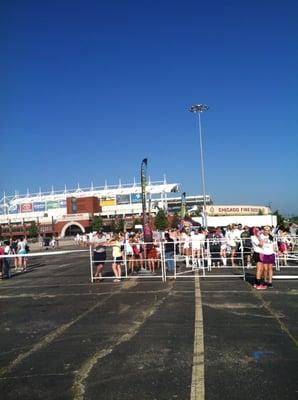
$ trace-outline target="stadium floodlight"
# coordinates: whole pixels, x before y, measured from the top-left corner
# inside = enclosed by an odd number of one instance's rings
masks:
[[[201,113],[208,110],[209,108],[210,107],[204,104],[195,104],[189,108],[189,111],[197,114],[198,115],[199,123],[199,131],[200,147],[201,169],[202,188],[203,192],[203,225],[207,227],[208,226],[207,221],[207,214],[206,201],[205,180],[204,164],[203,151],[202,135],[201,118]]]
[[[202,104],[197,104],[192,106],[191,106],[189,110],[190,112],[199,113],[206,111],[209,109],[209,106]]]

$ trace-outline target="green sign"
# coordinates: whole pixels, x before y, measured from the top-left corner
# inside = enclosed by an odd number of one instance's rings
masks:
[[[47,204],[47,210],[60,208],[59,203],[59,201],[48,201]]]

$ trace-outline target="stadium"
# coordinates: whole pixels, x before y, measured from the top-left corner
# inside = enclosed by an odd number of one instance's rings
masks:
[[[99,187],[92,186],[87,188],[66,189],[58,191],[41,192],[30,194],[28,190],[25,195],[16,194],[12,196],[4,195],[0,202],[1,237],[8,237],[26,235],[31,224],[35,222],[41,235],[51,236],[53,235],[62,237],[69,236],[77,232],[83,232],[89,228],[93,217],[100,214],[106,220],[117,217],[121,217],[130,220],[142,216],[141,185],[135,181],[131,184],[106,185]],[[171,214],[180,211],[181,202],[180,183],[168,183],[165,177],[163,181],[148,182],[146,188],[147,210],[151,215],[155,215],[160,208]],[[203,205],[203,195],[185,197],[187,209],[198,208]],[[206,195],[206,203],[212,206],[212,201],[209,195]]]

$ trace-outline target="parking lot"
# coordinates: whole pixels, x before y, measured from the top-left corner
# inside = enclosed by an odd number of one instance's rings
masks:
[[[279,280],[274,283],[274,289],[259,292],[252,289],[250,283],[239,278],[200,278],[170,279],[165,283],[155,279],[135,279],[114,283],[110,280],[91,283],[88,252],[35,258],[30,261],[28,270],[0,283],[1,309],[1,359],[0,382],[2,399],[132,399],[136,400],[151,399],[296,399],[298,395],[297,373],[298,367],[298,280]],[[203,322],[199,317],[198,310],[202,306]]]

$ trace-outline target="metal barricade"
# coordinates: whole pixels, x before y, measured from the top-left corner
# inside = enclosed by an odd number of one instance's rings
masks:
[[[100,261],[94,260],[94,251],[91,246],[89,247],[90,261],[90,276],[91,282],[102,280],[109,280],[118,281],[124,279],[138,279],[142,278],[147,279],[157,279],[165,281],[165,265],[163,247],[161,242],[138,242],[137,245],[141,247],[142,251],[137,255],[128,254],[124,246],[122,253],[121,260],[115,260],[112,255],[111,245],[106,245],[107,259]],[[112,270],[116,262],[119,265],[121,270],[121,275],[117,277]],[[95,267],[100,264],[104,265],[101,276],[96,276]],[[150,257],[150,250],[157,247],[161,250],[156,252],[155,256]]]

